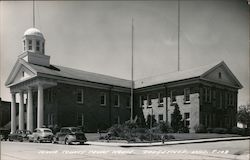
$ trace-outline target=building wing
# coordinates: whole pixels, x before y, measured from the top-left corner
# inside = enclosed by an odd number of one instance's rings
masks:
[[[177,72],[174,72],[146,78],[137,80],[135,82],[135,88],[141,88],[150,86],[155,85],[173,82],[189,79],[196,78],[200,78],[204,80],[207,80],[215,82],[223,83],[223,84],[238,88],[242,88],[241,84],[227,66],[223,61],[222,62],[218,62],[216,63],[198,67],[196,68],[185,70]],[[215,75],[219,74],[220,71],[222,75],[223,73],[223,77],[222,79],[218,79]]]

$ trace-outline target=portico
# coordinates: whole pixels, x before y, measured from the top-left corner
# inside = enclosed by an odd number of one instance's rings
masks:
[[[18,93],[19,95],[19,100],[18,129],[21,130],[25,129],[28,130],[33,131],[34,127],[37,128],[43,127],[44,125],[44,93],[43,95],[44,89],[49,88],[56,85],[56,84],[57,83],[52,80],[37,77],[35,80],[30,80],[27,82],[23,82],[10,87],[12,97],[11,104],[11,133],[15,132],[17,124],[16,123],[16,103],[17,99],[16,98]],[[34,126],[33,122],[34,122],[33,114],[36,114],[34,113],[33,94],[35,92],[37,92],[37,124]],[[27,94],[27,126],[28,127],[24,128],[24,99],[24,94]]]

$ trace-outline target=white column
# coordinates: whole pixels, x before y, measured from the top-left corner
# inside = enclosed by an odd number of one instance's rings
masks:
[[[28,97],[27,112],[27,130],[31,131],[32,133],[33,131],[33,104],[32,93],[32,89],[30,88],[28,88]]]
[[[23,130],[24,128],[24,100],[23,91],[20,91],[19,95],[20,94],[19,112],[19,130]]]
[[[44,103],[43,99],[44,101],[43,94],[43,87],[40,83],[38,86],[38,101],[37,116],[37,128],[39,128],[43,127],[44,123],[43,117],[44,115],[43,111],[44,109]]]
[[[14,133],[16,130],[16,97],[15,93],[11,93],[11,133]]]

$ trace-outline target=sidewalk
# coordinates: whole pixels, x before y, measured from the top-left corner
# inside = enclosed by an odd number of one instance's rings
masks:
[[[250,136],[246,136],[248,137],[236,137],[218,138],[204,139],[192,140],[174,141],[167,141],[163,144],[162,142],[144,143],[123,143],[105,142],[91,141],[87,141],[85,144],[93,145],[104,146],[123,147],[149,147],[156,146],[173,145],[181,144],[198,143],[212,142],[225,141],[242,140],[250,139]]]

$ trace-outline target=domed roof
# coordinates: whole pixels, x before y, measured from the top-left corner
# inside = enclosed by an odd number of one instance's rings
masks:
[[[39,36],[43,38],[44,38],[42,33],[40,32],[41,31],[35,28],[30,28],[26,30],[24,34],[24,36],[31,35]]]

